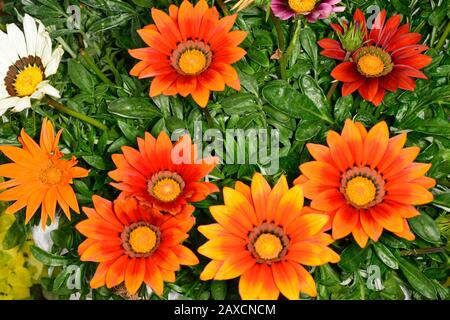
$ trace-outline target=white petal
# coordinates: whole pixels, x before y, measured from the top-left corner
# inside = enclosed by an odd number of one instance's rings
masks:
[[[16,51],[14,44],[10,42],[7,34],[1,31],[0,32],[0,59],[2,60],[3,64],[13,65],[18,59],[19,61],[19,57]]]
[[[51,236],[51,232],[57,229],[58,229],[59,223],[59,215],[56,215],[53,223],[46,227],[45,231],[43,230],[42,229],[40,225],[36,226],[33,226],[31,230],[31,234],[35,245],[41,249],[45,251],[50,252],[51,249],[53,245],[53,242]]]
[[[46,65],[47,66],[51,59],[52,53],[52,44],[51,39],[47,31],[42,35],[43,37],[43,46],[42,51],[40,54],[41,60],[45,69]]]
[[[19,97],[11,97],[4,99],[0,100],[0,116],[4,114],[8,109],[13,107],[17,104],[20,99]]]
[[[31,100],[29,96],[27,96],[19,99],[19,100],[13,109],[13,111],[18,112],[20,112],[26,109],[31,107]]]
[[[7,92],[6,87],[3,83],[0,83],[0,99],[5,99],[3,98],[9,97],[9,93]]]
[[[10,43],[14,45],[17,52],[20,57],[23,58],[27,57],[27,49],[24,35],[22,31],[14,24],[8,24],[7,26],[7,30],[8,36]]]
[[[56,73],[61,60],[62,55],[64,54],[64,50],[60,47],[59,47],[54,50],[52,55],[50,61],[46,67],[45,72],[46,77],[48,77]]]
[[[23,21],[24,34],[25,34],[28,55],[36,56],[36,53],[37,31],[36,23],[34,19],[30,16],[27,14],[25,14]]]
[[[35,52],[36,50],[36,56],[41,57],[45,46],[46,46],[46,36],[50,37],[49,36],[45,29],[45,26],[39,21],[37,21],[38,25],[38,29],[36,41],[36,47]]]
[[[59,98],[60,96],[60,94],[58,90],[49,84],[47,83],[41,83],[36,90],[44,94],[55,97]]]

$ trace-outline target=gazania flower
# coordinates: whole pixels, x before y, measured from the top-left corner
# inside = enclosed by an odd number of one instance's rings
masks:
[[[224,205],[210,207],[211,214],[217,223],[199,227],[199,231],[210,240],[199,248],[198,252],[212,259],[200,275],[202,280],[216,279],[225,280],[239,277],[239,294],[244,299],[277,299],[280,292],[289,299],[298,299],[301,291],[311,296],[316,296],[315,282],[310,274],[302,265],[315,266],[339,261],[339,256],[327,246],[333,242],[331,236],[322,231],[327,228],[328,216],[307,208],[303,208],[303,195],[301,187],[297,186],[289,189],[284,175],[272,190],[261,174],[255,174],[250,187],[240,182],[236,183],[235,189],[223,188]]]
[[[147,132],[144,139],[138,137],[138,150],[126,146],[122,148],[123,154],[113,154],[112,159],[117,167],[114,171],[109,172],[109,176],[119,183],[110,183],[115,187],[122,191],[123,196],[134,196],[143,204],[163,212],[167,212],[173,215],[182,214],[191,214],[195,208],[189,202],[196,202],[205,199],[210,193],[219,191],[213,183],[198,181],[203,178],[216,166],[218,159],[214,157],[197,160],[196,146],[191,144],[189,136],[182,136],[174,147],[171,141],[165,132],[161,132],[157,139]]]
[[[157,216],[151,212],[152,209],[140,206],[134,198],[118,199],[114,203],[97,196],[93,196],[94,209],[90,208],[82,208],[89,218],[77,224],[76,229],[88,238],[81,243],[78,249],[81,261],[87,261],[100,262],[90,284],[91,288],[98,288],[105,285],[110,289],[124,282],[126,289],[131,295],[135,294],[143,283],[149,285],[157,295],[163,295],[164,281],[175,282],[175,271],[179,270],[180,265],[194,265],[198,263],[197,257],[187,248],[180,244],[189,237],[187,233],[191,228],[196,220],[192,217],[183,221],[170,216]]]
[[[361,123],[347,120],[341,135],[333,131],[328,132],[327,142],[328,147],[315,144],[307,144],[308,149],[315,160],[299,165],[302,175],[294,182],[302,185],[305,197],[312,200],[311,207],[318,210],[329,212],[332,222],[332,234],[335,239],[343,238],[351,233],[360,247],[365,247],[369,238],[377,242],[384,228],[407,240],[414,240],[414,235],[408,227],[407,219],[420,214],[413,206],[429,203],[433,200],[433,195],[427,190],[435,185],[435,180],[424,176],[432,164],[413,162],[421,150],[417,147],[402,148],[406,141],[406,132],[389,139],[389,131],[385,122],[379,122],[368,133]]]
[[[128,51],[132,56],[141,60],[130,72],[130,74],[142,78],[154,77],[150,89],[150,96],[179,94],[185,97],[190,94],[199,106],[205,107],[209,99],[210,91],[223,91],[226,84],[236,90],[240,90],[240,83],[237,72],[231,65],[241,59],[246,52],[237,46],[245,39],[247,33],[243,31],[230,31],[236,19],[236,14],[219,19],[219,14],[215,7],[209,8],[205,0],[200,0],[194,7],[189,1],[185,0],[179,8],[172,4],[169,9],[169,15],[155,8],[151,11],[154,24],[149,25],[137,32],[149,47]]]
[[[309,22],[314,22],[320,19],[325,19],[329,17],[333,12],[343,12],[345,9],[345,7],[337,6],[342,0],[271,0],[271,8],[275,16],[283,20],[286,20],[298,15],[304,15]]]
[[[0,151],[14,163],[0,165],[0,176],[11,179],[0,184],[0,190],[7,190],[0,193],[0,201],[16,201],[5,212],[13,214],[26,206],[26,224],[31,219],[41,205],[41,224],[44,229],[49,215],[52,222],[55,218],[56,205],[59,204],[66,216],[70,219],[70,208],[79,214],[77,199],[71,185],[74,178],[80,178],[88,176],[88,170],[74,166],[78,163],[75,157],[70,160],[62,160],[63,154],[59,151],[58,144],[62,129],[55,136],[52,124],[48,119],[43,120],[39,145],[22,129],[19,140],[23,147],[21,148],[10,146],[0,146]]]
[[[387,91],[395,92],[398,88],[410,91],[414,91],[416,84],[414,78],[426,79],[427,78],[420,70],[431,63],[432,58],[421,53],[427,50],[427,46],[418,43],[421,39],[421,34],[409,32],[409,24],[400,25],[401,15],[392,16],[385,24],[386,16],[385,9],[377,16],[370,32],[367,30],[365,17],[361,11],[357,10],[354,16],[354,20],[363,30],[365,45],[351,54],[350,60],[337,65],[331,74],[335,79],[344,83],[342,87],[342,95],[346,96],[357,90],[363,98],[376,106],[380,105]],[[318,42],[323,49],[322,55],[339,60],[344,60],[346,52],[338,41],[330,39],[324,39]],[[340,35],[344,31],[341,27],[333,24],[333,29]]]
[[[59,47],[52,52],[52,46],[51,39],[43,24],[26,14],[23,20],[23,32],[14,24],[7,25],[7,33],[0,31],[0,78],[2,82],[0,84],[0,115],[3,115],[8,109],[13,108],[12,110],[18,112],[31,107],[31,99],[42,99],[46,94],[52,96],[59,97],[59,91],[49,84],[48,77],[56,73],[64,51]]]

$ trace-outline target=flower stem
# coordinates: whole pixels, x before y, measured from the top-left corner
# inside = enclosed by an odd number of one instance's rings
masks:
[[[225,16],[226,15],[230,15],[230,12],[227,7],[223,1],[224,0],[216,0],[216,1],[218,5],[221,9]]]
[[[436,50],[440,50],[444,45],[450,33],[450,20],[447,24],[445,29],[438,43],[435,47]]]
[[[278,43],[278,47],[282,54],[284,53],[286,42],[285,44],[285,39],[283,31],[281,27],[280,20],[274,16],[274,15],[271,11],[270,16],[270,17],[275,27],[276,33],[277,33]],[[283,69],[282,65],[281,60],[279,66],[280,75],[282,79],[286,79],[286,70],[285,66]]]
[[[93,60],[89,55],[84,49],[80,49],[79,52],[81,56],[84,60],[95,73],[105,84],[113,85],[113,82],[108,78],[105,75],[97,66]]]
[[[97,120],[94,119],[86,115],[80,113],[70,108],[69,108],[53,99],[47,96],[46,98],[46,102],[53,108],[61,112],[62,112],[79,119],[96,127],[101,130],[105,131],[108,129],[107,126]]]
[[[332,97],[335,91],[336,90],[339,83],[340,82],[336,80],[336,82],[333,82],[331,86],[326,95],[327,100],[330,102],[331,102]],[[347,51],[344,59],[343,62],[347,62],[349,59],[352,53]]]
[[[64,51],[68,52],[70,56],[74,59],[76,58],[76,54],[72,49],[64,40],[62,37],[57,37],[56,39],[58,43],[60,43],[64,50]]]
[[[280,68],[281,78],[283,79],[287,79],[287,67],[288,61],[292,54],[296,46],[299,39],[299,35],[301,30],[301,23],[302,23],[301,19],[298,19],[295,23],[295,27],[293,35],[291,38],[290,43],[287,49],[284,51],[280,60]]]

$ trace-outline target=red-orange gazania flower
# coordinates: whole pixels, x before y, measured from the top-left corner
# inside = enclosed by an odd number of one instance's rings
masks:
[[[42,125],[39,145],[22,129],[19,140],[23,148],[11,146],[0,146],[0,151],[14,162],[0,165],[0,176],[10,178],[10,180],[0,183],[0,190],[9,189],[0,193],[0,201],[16,201],[5,212],[13,214],[26,206],[26,215],[25,220],[27,224],[41,205],[41,224],[44,229],[49,216],[53,222],[57,203],[59,204],[66,216],[70,219],[70,208],[79,214],[78,202],[71,186],[73,178],[87,177],[89,171],[79,167],[75,167],[77,160],[73,155],[71,160],[61,160],[63,155],[58,148],[58,144],[62,129],[55,136],[52,124],[48,119],[44,119]]]
[[[198,227],[199,231],[210,240],[199,248],[198,252],[212,259],[200,275],[202,280],[216,279],[225,280],[239,277],[239,294],[244,299],[277,299],[280,292],[289,299],[298,299],[301,291],[311,296],[316,296],[316,288],[314,280],[310,274],[302,265],[316,266],[331,262],[339,262],[339,256],[327,246],[333,241],[330,235],[322,232],[327,228],[328,216],[309,208],[303,208],[303,195],[301,187],[296,186],[289,190],[286,179],[283,175],[272,190],[262,174],[255,174],[250,187],[240,182],[236,182],[235,189],[227,188],[223,189],[224,205],[210,207],[211,214],[218,223]]]
[[[347,120],[341,135],[333,131],[329,132],[327,138],[328,147],[316,144],[307,144],[308,149],[315,160],[300,165],[301,175],[294,183],[302,185],[305,197],[311,199],[311,208],[329,212],[332,222],[332,234],[335,239],[346,237],[350,232],[361,247],[365,247],[369,237],[374,241],[378,240],[384,228],[407,240],[414,240],[414,235],[408,227],[407,219],[419,215],[414,206],[428,203],[433,200],[433,196],[427,189],[435,186],[435,179],[423,176],[430,168],[431,164],[413,162],[421,150],[417,147],[403,148],[407,137],[406,132],[389,139],[389,131],[385,122],[379,122],[368,133],[361,123]]]
[[[381,11],[374,21],[372,28],[368,31],[366,20],[363,13],[357,8],[354,17],[354,22],[361,26],[365,43],[361,48],[351,53],[350,61],[345,61],[336,66],[331,75],[337,80],[343,82],[342,95],[346,96],[357,90],[363,98],[377,106],[381,103],[387,91],[395,92],[398,88],[410,91],[414,91],[416,85],[415,78],[428,79],[420,70],[431,63],[432,58],[421,53],[427,50],[427,46],[418,43],[421,39],[421,34],[409,32],[409,24],[400,25],[401,17],[397,14],[386,21],[386,10]],[[320,53],[325,56],[339,60],[344,60],[346,52],[338,41],[330,39],[323,39],[318,42],[321,47],[326,49]],[[344,30],[338,25],[333,25],[333,29],[340,35]]]
[[[209,8],[205,0],[200,0],[194,7],[189,1],[185,0],[179,8],[173,4],[169,8],[169,15],[153,7],[151,12],[154,23],[149,25],[138,31],[139,35],[149,47],[129,50],[130,55],[141,60],[129,73],[140,78],[154,77],[150,89],[150,96],[179,94],[185,97],[190,94],[197,104],[204,108],[207,104],[209,99],[210,91],[223,91],[227,85],[236,90],[240,90],[240,83],[237,72],[231,65],[241,59],[247,52],[238,46],[245,38],[248,33],[238,30],[230,31],[236,19],[236,14],[219,19],[219,14],[215,7]]]
[[[137,138],[139,150],[126,146],[122,148],[123,154],[113,154],[112,159],[118,169],[109,172],[109,176],[118,183],[110,183],[121,191],[123,196],[134,196],[143,204],[174,215],[181,214],[191,214],[195,208],[188,203],[204,200],[210,193],[220,191],[214,184],[207,182],[199,182],[218,164],[218,158],[212,157],[197,160],[197,149],[195,144],[191,144],[191,138],[186,135],[182,136],[174,146],[167,134],[163,130],[156,140],[150,133],[145,133],[145,139]]]
[[[193,252],[181,244],[188,236],[187,232],[191,229],[195,221],[193,217],[180,220],[170,216],[155,215],[150,208],[140,206],[134,198],[125,198],[117,199],[114,203],[97,196],[93,196],[94,209],[84,207],[83,210],[89,218],[77,224],[76,229],[88,238],[81,243],[78,249],[81,261],[87,261],[100,262],[90,284],[93,289],[106,285],[109,289],[123,283],[130,294],[135,294],[143,283],[149,285],[157,295],[163,294],[164,281],[175,282],[175,271],[179,270],[180,265],[194,265],[199,262]]]

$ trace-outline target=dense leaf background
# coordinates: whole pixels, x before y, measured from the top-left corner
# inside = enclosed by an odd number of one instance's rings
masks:
[[[422,215],[409,221],[417,240],[408,242],[385,232],[378,243],[371,243],[362,251],[350,238],[335,242],[332,247],[342,255],[341,263],[314,268],[314,276],[318,285],[318,299],[449,299],[449,266],[450,152],[449,104],[450,100],[450,57],[448,49],[448,33],[450,17],[450,0],[416,0],[343,0],[348,9],[343,13],[349,20],[357,7],[364,11],[374,5],[385,8],[390,16],[399,12],[414,31],[422,34],[434,62],[424,70],[430,80],[418,80],[415,92],[388,93],[381,107],[376,108],[356,95],[342,98],[338,89],[329,103],[325,96],[331,84],[330,72],[336,64],[333,60],[320,56],[316,40],[334,36],[328,25],[334,18],[303,26],[299,37],[295,37],[293,23],[282,22],[281,27],[288,43],[293,41],[296,47],[288,63],[287,80],[280,80],[278,60],[270,59],[279,46],[274,24],[267,12],[267,3],[263,1],[239,14],[236,27],[248,31],[249,35],[242,45],[249,53],[237,65],[243,89],[238,93],[231,89],[213,95],[209,107],[214,123],[208,123],[203,112],[190,98],[166,97],[148,98],[149,79],[141,81],[127,74],[136,61],[128,55],[127,49],[145,46],[134,31],[151,22],[149,7],[167,8],[173,1],[134,0],[130,1],[112,0],[16,0],[5,2],[0,18],[0,27],[3,31],[7,23],[19,23],[18,16],[27,13],[42,20],[49,29],[55,42],[61,44],[66,52],[57,74],[51,80],[60,91],[63,104],[106,123],[110,130],[104,132],[76,119],[58,112],[44,103],[35,103],[32,109],[22,113],[9,113],[0,119],[0,144],[18,145],[17,137],[21,128],[37,138],[42,117],[49,117],[57,128],[65,128],[61,141],[65,151],[73,153],[84,167],[92,169],[89,177],[75,182],[77,197],[81,205],[90,206],[93,193],[113,200],[118,192],[108,185],[107,172],[112,169],[111,154],[119,152],[122,145],[136,146],[136,137],[148,131],[156,135],[162,130],[189,129],[192,135],[194,121],[202,121],[203,128],[214,127],[223,131],[230,128],[277,128],[280,132],[280,171],[268,180],[275,182],[280,174],[286,174],[291,182],[299,174],[298,165],[311,159],[305,147],[306,142],[324,143],[326,132],[331,129],[341,131],[345,118],[354,118],[369,127],[381,120],[387,121],[393,135],[403,130],[408,132],[408,146],[416,145],[422,149],[417,161],[433,163],[429,175],[437,180],[434,203],[419,208]],[[71,222],[61,217],[60,228],[51,234],[54,244],[50,254],[36,247],[31,249],[36,258],[55,269],[51,276],[44,276],[41,281],[46,296],[64,298],[77,293],[83,299],[90,291],[88,283],[95,269],[95,264],[79,262],[76,249],[82,239],[73,226],[84,217],[76,215]],[[170,291],[192,299],[238,299],[237,281],[199,281],[199,274],[206,262],[202,257],[201,264],[192,268],[184,268],[178,274],[176,283],[166,285],[165,300]],[[249,182],[253,173],[260,170],[257,165],[220,165],[212,174],[218,186],[233,186],[235,180]],[[207,206],[222,202],[221,195],[217,194],[197,204],[196,214],[198,225],[212,222]],[[15,222],[3,240],[9,246],[20,245],[29,229]],[[72,271],[67,265],[81,265],[82,289],[68,289],[65,284]],[[69,5],[81,7],[81,30],[69,28],[67,22],[71,15]],[[91,293],[95,299],[122,298],[109,289],[102,288]],[[193,249],[206,240],[193,228],[187,245]],[[374,269],[377,265],[381,273],[382,291],[370,284]],[[0,154],[0,163],[7,160]],[[18,214],[20,222],[24,214]]]

